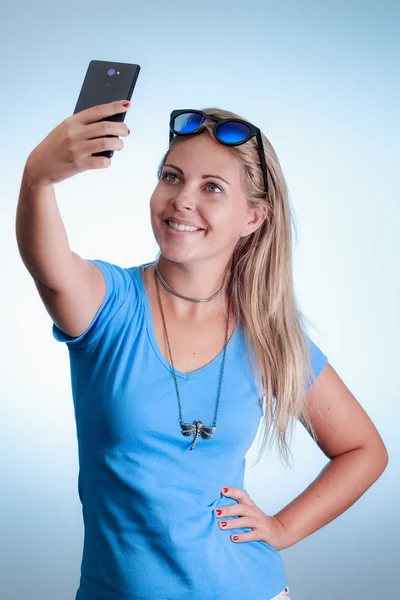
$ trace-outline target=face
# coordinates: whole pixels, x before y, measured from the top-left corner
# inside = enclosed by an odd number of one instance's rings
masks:
[[[150,199],[151,221],[154,235],[162,253],[169,260],[180,262],[219,257],[227,262],[239,239],[251,233],[261,225],[263,217],[253,209],[249,209],[241,181],[241,166],[231,153],[228,147],[213,140],[207,132],[186,139],[182,139],[172,148],[162,172],[161,178]],[[170,228],[166,219],[186,220],[202,230],[193,232],[178,232]]]

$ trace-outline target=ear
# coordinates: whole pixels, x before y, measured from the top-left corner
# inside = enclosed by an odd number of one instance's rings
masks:
[[[262,205],[256,208],[250,208],[248,212],[248,218],[246,224],[245,231],[244,235],[249,235],[258,229],[266,219],[268,215],[269,208],[266,204],[262,204]]]

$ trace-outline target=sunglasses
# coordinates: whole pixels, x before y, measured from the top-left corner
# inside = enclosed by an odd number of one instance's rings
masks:
[[[224,119],[211,115],[209,115],[200,110],[184,109],[171,111],[170,120],[170,126],[169,143],[171,144],[174,134],[182,136],[196,134],[201,132],[200,128],[207,118],[215,123],[214,130],[214,134],[217,140],[221,143],[230,146],[235,146],[240,145],[246,142],[254,136],[256,136],[257,144],[261,167],[263,173],[265,192],[265,197],[267,197],[268,190],[267,173],[267,168],[260,129],[248,122],[240,119],[230,118]]]

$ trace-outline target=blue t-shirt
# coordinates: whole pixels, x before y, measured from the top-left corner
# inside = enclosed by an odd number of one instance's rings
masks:
[[[80,584],[75,600],[233,600],[271,599],[288,585],[280,553],[263,541],[234,543],[230,537],[236,533],[250,532],[252,528],[220,529],[214,509],[237,501],[221,494],[222,485],[243,488],[246,454],[254,440],[263,411],[246,351],[246,344],[241,324],[237,325],[228,342],[216,431],[211,439],[199,438],[192,452],[193,436],[183,436],[180,429],[178,404],[172,368],[160,350],[154,332],[150,301],[140,270],[153,263],[127,269],[101,260],[92,260],[103,272],[106,282],[106,296],[89,327],[79,338],[71,339],[53,323],[53,334],[56,340],[67,344],[69,351],[72,389],[77,433],[79,464],[78,489],[83,511],[84,537]],[[223,350],[210,363],[188,374],[176,370],[184,423],[200,420],[210,426],[214,420]],[[327,357],[310,341],[313,370],[316,378],[327,362]]]

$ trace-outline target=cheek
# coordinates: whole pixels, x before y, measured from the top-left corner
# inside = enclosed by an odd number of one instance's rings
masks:
[[[158,203],[160,195],[160,190],[156,187],[153,192],[150,198],[150,206],[153,207]]]
[[[220,210],[211,215],[208,222],[213,229],[220,231],[224,238],[231,239],[237,237],[243,228],[243,215],[238,211],[231,209],[227,210]]]
[[[151,194],[150,202],[149,204],[152,217],[152,218],[157,216],[163,209],[165,203],[163,197],[163,196],[160,190],[156,188],[152,195]]]
[[[158,216],[160,212],[160,199],[158,194],[157,193],[153,193],[150,199],[149,205],[150,211],[150,218],[153,230],[154,234],[155,233],[155,229]]]

